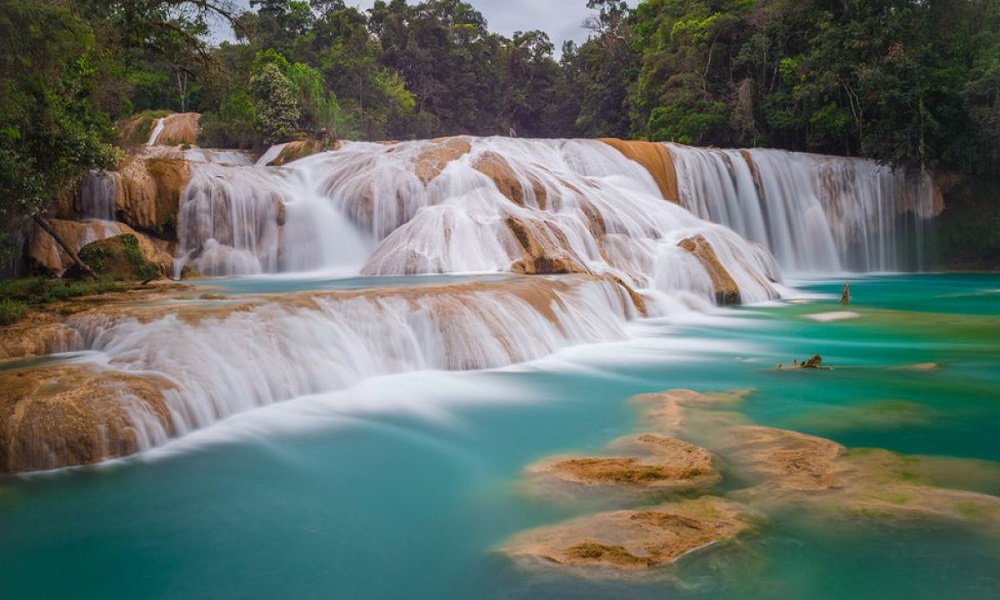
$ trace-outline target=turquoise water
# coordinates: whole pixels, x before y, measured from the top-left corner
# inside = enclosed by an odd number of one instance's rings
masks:
[[[829,297],[780,306],[743,308],[702,324],[641,323],[637,342],[573,350],[535,364],[486,373],[421,373],[382,378],[328,397],[306,398],[236,417],[160,451],[112,464],[0,481],[0,595],[1,599],[96,598],[318,598],[1000,598],[1000,542],[988,534],[958,525],[926,521],[903,526],[866,521],[832,527],[800,515],[775,518],[741,542],[689,556],[654,580],[593,581],[555,574],[523,571],[492,550],[510,534],[588,511],[586,506],[557,505],[523,496],[516,485],[520,469],[543,456],[568,451],[593,451],[633,429],[637,411],[627,402],[633,394],[682,387],[706,391],[754,388],[741,410],[754,421],[829,437],[850,447],[879,447],[905,453],[1000,460],[1000,275],[920,275],[852,279],[853,305],[837,306],[841,282],[811,282],[802,289]],[[793,370],[787,364],[819,352],[830,371]],[[821,323],[805,316],[842,309],[857,312],[858,319]],[[936,370],[897,370],[897,366],[935,362]],[[981,490],[1000,495],[995,482],[985,481]]]

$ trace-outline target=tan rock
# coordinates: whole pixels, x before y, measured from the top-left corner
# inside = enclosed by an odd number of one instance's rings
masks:
[[[198,123],[201,114],[190,112],[172,114],[164,118],[162,130],[155,141],[155,145],[161,146],[196,145],[198,140],[199,127]]]
[[[323,140],[315,138],[308,138],[300,140],[295,140],[287,143],[275,159],[269,162],[266,166],[282,166],[300,159],[322,152],[339,150],[342,146],[340,140]]]
[[[57,468],[90,463],[134,453],[140,449],[141,440],[154,430],[164,437],[172,432],[169,411],[161,392],[171,386],[166,380],[98,369],[90,366],[74,365],[0,371],[0,472],[8,473]]]
[[[619,439],[608,446],[615,456],[571,456],[546,459],[525,469],[525,486],[538,495],[553,497],[590,495],[599,490],[614,494],[654,493],[658,494],[688,492],[708,489],[719,481],[720,477],[713,467],[713,457],[709,451],[679,439],[655,434],[640,434]]]
[[[433,144],[414,158],[415,172],[418,178],[425,185],[439,176],[448,164],[471,151],[471,144],[467,138],[461,137],[453,137],[433,140]]]
[[[173,249],[168,242],[160,241],[154,242],[147,236],[137,232],[125,224],[94,221],[70,221],[53,218],[50,223],[63,239],[78,253],[89,244],[112,237],[125,234],[131,234],[137,238],[142,255],[149,261],[156,265],[162,275],[169,276],[173,269]],[[29,244],[28,258],[34,269],[42,271],[52,276],[60,276],[72,265],[72,261],[63,249],[47,232],[36,226]]]
[[[740,291],[738,286],[727,269],[723,266],[708,240],[700,235],[682,240],[678,245],[692,254],[701,262],[710,276],[717,303],[721,305],[732,305],[740,303]]]
[[[642,141],[628,141],[615,138],[603,138],[598,140],[613,147],[627,157],[643,166],[651,175],[659,188],[663,198],[676,203],[679,199],[678,184],[675,166],[667,148],[661,144]]]
[[[511,264],[510,271],[516,274],[533,275],[579,273],[585,273],[589,271],[578,262],[573,259],[566,256],[536,256],[538,257],[522,258]]]
[[[131,159],[116,175],[118,188],[115,207],[118,219],[136,229],[152,232],[165,239],[174,239],[181,194],[191,178],[190,165],[186,160],[139,155]]]
[[[622,510],[582,517],[559,524],[520,533],[502,545],[499,550],[525,566],[569,569],[592,577],[613,576],[623,573],[642,571],[671,564],[691,552],[735,538],[750,529],[757,516],[750,508],[722,499],[708,496],[693,500],[662,505],[642,510]]]

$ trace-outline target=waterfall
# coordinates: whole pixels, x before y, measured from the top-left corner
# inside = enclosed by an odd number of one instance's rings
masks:
[[[624,323],[636,314],[629,296],[617,283],[582,276],[574,279],[513,278],[509,281],[379,290],[378,295],[363,291],[312,293],[210,306],[186,305],[112,313],[97,311],[72,317],[67,324],[74,330],[72,350],[99,350],[110,368],[131,373],[161,375],[174,384],[163,391],[171,411],[173,429],[180,434],[204,427],[230,415],[307,394],[343,389],[370,377],[421,370],[459,370],[493,368],[538,359],[569,345],[624,340]],[[136,426],[146,432],[165,431],[156,427],[155,415],[140,416]],[[153,446],[167,441],[154,435],[139,442]]]
[[[871,160],[816,155],[775,150],[731,150],[701,149],[667,143],[677,171],[680,203],[698,216],[728,226],[745,238],[761,243],[773,253],[784,272],[829,274],[844,271],[893,271],[925,268],[924,241],[926,224],[937,212],[930,176],[881,165]]]
[[[150,134],[150,136],[146,143],[147,146],[154,146],[163,130],[164,130],[166,118],[158,118],[154,127]]]
[[[683,240],[701,235],[718,255],[728,257],[725,265],[747,303],[777,297],[778,270],[768,252],[725,227],[708,222],[663,199],[650,173],[604,142],[580,140],[517,140],[505,138],[455,138],[392,144],[345,143],[341,149],[304,158],[278,169],[193,165],[194,177],[183,195],[179,221],[181,261],[207,274],[249,274],[332,269],[374,275],[471,272],[510,272],[519,261],[542,256],[574,265],[576,271],[609,274],[652,293],[690,294],[712,301],[711,279],[704,265],[679,246]]]
[[[76,187],[76,210],[83,219],[97,219],[107,221],[113,221],[115,217],[115,206],[117,194],[116,176],[112,173],[92,172],[85,176]]]

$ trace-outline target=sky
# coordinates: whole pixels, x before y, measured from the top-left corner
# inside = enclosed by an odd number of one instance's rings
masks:
[[[509,37],[516,31],[542,30],[548,34],[558,55],[563,42],[568,39],[581,43],[586,40],[589,32],[583,26],[584,21],[597,12],[587,9],[587,0],[465,0],[485,16],[490,31]],[[346,4],[357,7],[364,11],[370,9],[375,0],[347,0]],[[633,7],[637,5],[638,0],[628,0],[628,4]],[[248,6],[248,0],[238,0],[243,7]],[[416,4],[418,0],[408,0],[408,4]]]

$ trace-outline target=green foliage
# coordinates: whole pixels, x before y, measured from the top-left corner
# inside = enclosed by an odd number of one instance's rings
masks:
[[[251,76],[248,85],[249,95],[257,117],[257,127],[263,135],[266,142],[273,143],[287,137],[295,130],[301,113],[298,101],[298,91],[294,83],[282,73],[278,64],[274,62],[263,63],[258,71]]]
[[[933,2],[904,2],[884,0],[833,3],[822,0],[646,0],[635,10],[633,45],[641,55],[642,68],[629,95],[636,131],[653,138],[719,145],[763,145],[798,150],[866,156],[898,165],[947,168],[965,172],[995,171],[1000,157],[1000,12],[1000,3],[971,0],[944,0]]]
[[[88,244],[78,254],[81,260],[93,269],[98,276],[117,280],[133,280],[144,281],[155,279],[159,274],[157,267],[145,258],[141,250],[136,236],[132,234],[123,234]],[[67,271],[66,278],[76,278],[80,275],[74,266]]]
[[[122,284],[105,279],[97,280],[58,280],[43,278],[27,278],[0,281],[0,321],[0,325],[9,325],[22,319],[30,308],[43,308],[50,304],[73,298],[123,291],[125,288]]]
[[[0,301],[0,326],[9,325],[21,320],[25,316],[28,306],[23,302],[7,298],[5,298]]]
[[[113,136],[110,120],[96,105],[94,94],[97,88],[93,33],[86,24],[65,8],[36,0],[0,3],[0,162],[0,246],[30,219],[44,212],[58,193],[91,168],[109,168],[115,164],[118,155],[109,143]]]

